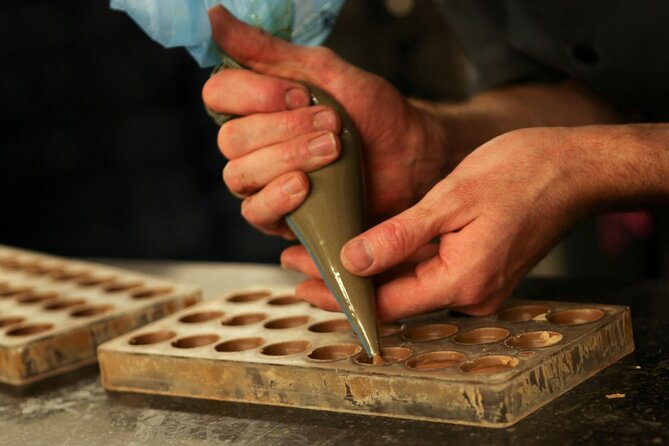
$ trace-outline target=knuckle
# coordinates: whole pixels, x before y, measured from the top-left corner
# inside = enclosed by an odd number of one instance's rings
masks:
[[[229,161],[223,171],[223,179],[227,187],[232,191],[236,193],[245,193],[250,189],[250,185],[245,175],[242,174],[234,160],[233,161]]]
[[[382,231],[380,235],[380,241],[385,247],[397,252],[405,252],[410,243],[410,236],[406,223],[398,219],[394,219],[389,221],[382,227]]]
[[[237,126],[235,125],[235,121],[229,121],[222,125],[218,133],[217,141],[219,149],[224,156],[229,159],[234,158],[237,152],[234,149],[234,139],[237,132]]]

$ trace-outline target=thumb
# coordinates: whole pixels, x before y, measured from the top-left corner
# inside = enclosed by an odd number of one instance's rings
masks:
[[[305,47],[292,44],[271,35],[260,28],[249,25],[237,19],[227,9],[219,5],[209,9],[209,18],[212,30],[212,38],[219,48],[224,51],[238,62],[258,72],[271,75],[285,77],[296,77],[289,75],[298,73],[301,62],[306,60]]]
[[[435,211],[427,208],[424,204],[419,203],[394,217],[372,228],[346,243],[341,252],[341,259],[345,268],[355,274],[367,276],[382,272],[405,261],[437,235],[441,226],[441,219]]]

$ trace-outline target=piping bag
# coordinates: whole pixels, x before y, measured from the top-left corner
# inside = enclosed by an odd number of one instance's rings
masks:
[[[340,250],[346,242],[366,229],[364,202],[364,179],[362,165],[361,140],[354,124],[344,109],[332,96],[316,87],[305,83],[310,92],[312,105],[325,105],[334,108],[342,118],[342,130],[340,136],[342,147],[340,157],[329,165],[308,174],[311,187],[310,193],[301,206],[286,217],[287,223],[310,254],[327,286],[336,299],[352,326],[367,354],[376,361],[382,361],[379,347],[374,290],[371,279],[357,276],[347,271],[340,262]],[[202,67],[217,65],[214,72],[223,69],[245,69],[240,64],[218,49],[212,40],[207,11],[218,4],[224,5],[237,18],[277,36],[303,45],[318,45],[326,38],[342,5],[344,0],[205,0],[191,1],[175,0],[110,0],[111,8],[124,11],[154,40],[166,47],[184,46]],[[216,123],[220,125],[235,117],[206,110]]]

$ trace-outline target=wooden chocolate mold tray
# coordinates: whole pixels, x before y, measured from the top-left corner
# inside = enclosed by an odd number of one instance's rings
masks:
[[[0,245],[0,381],[14,385],[24,385],[95,362],[97,346],[103,342],[193,304],[200,300],[200,289],[187,285],[177,285],[155,277],[87,262],[76,261]]]
[[[343,315],[322,311],[294,298],[290,287],[264,287],[238,291],[178,313],[101,345],[98,350],[103,384],[109,390],[128,391],[308,408],[494,427],[511,425],[633,350],[631,321],[628,307],[541,301],[510,300],[502,311],[490,317],[459,317],[444,311],[380,327],[382,351],[389,364],[372,366]]]

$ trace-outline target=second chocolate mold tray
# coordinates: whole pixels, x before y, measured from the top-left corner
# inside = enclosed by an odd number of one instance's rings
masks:
[[[0,245],[0,381],[12,385],[24,385],[95,362],[98,344],[195,303],[201,298],[199,288],[188,285],[178,285],[156,277],[88,262],[77,261]]]
[[[106,389],[277,405],[503,428],[511,425],[634,350],[630,315],[628,307],[544,301],[510,301],[499,313],[490,317],[459,317],[444,311],[394,324],[379,325],[382,353],[388,364],[372,365],[343,315],[322,311],[294,298],[289,287],[263,287],[238,291],[183,311],[99,346],[102,382]]]

